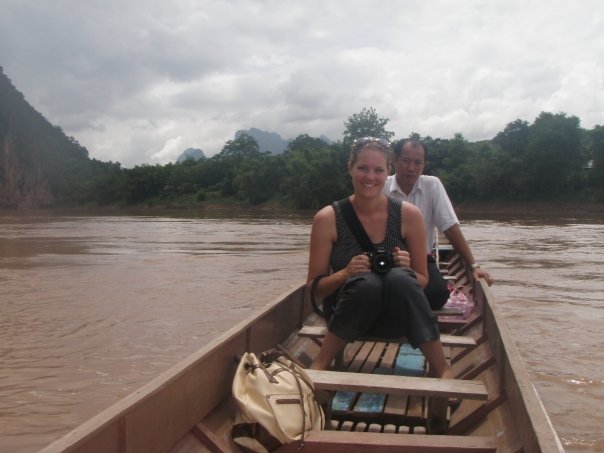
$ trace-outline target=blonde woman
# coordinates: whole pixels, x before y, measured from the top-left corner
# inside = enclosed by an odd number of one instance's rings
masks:
[[[373,137],[364,137],[353,141],[348,169],[355,189],[352,195],[323,208],[315,215],[311,233],[307,282],[316,297],[324,299],[324,307],[328,316],[328,332],[319,353],[311,365],[312,369],[326,369],[347,343],[367,334],[388,338],[406,337],[414,348],[419,347],[425,356],[435,377],[454,378],[445,358],[437,324],[422,290],[428,281],[424,226],[420,211],[410,203],[397,201],[384,195],[382,191],[389,172],[391,161],[391,145],[387,140]],[[385,263],[374,263],[361,245],[345,219],[346,204],[352,207],[370,241],[385,256]]]

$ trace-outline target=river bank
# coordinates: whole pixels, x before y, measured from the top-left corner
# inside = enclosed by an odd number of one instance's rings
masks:
[[[536,213],[543,214],[550,214],[562,213],[569,215],[600,213],[604,213],[604,203],[580,202],[472,202],[468,203],[453,204],[458,215],[484,213],[507,214],[519,213],[524,214]]]
[[[36,215],[107,215],[111,216],[128,215],[187,215],[207,214],[216,215],[227,214],[231,216],[238,214],[242,216],[271,214],[289,216],[294,212],[297,217],[307,215],[311,218],[317,210],[302,210],[289,208],[275,202],[271,202],[255,205],[227,200],[204,202],[193,204],[146,204],[123,206],[116,205],[97,207],[55,207],[8,209],[0,209],[0,214],[21,216]],[[525,217],[532,214],[547,215],[581,216],[604,213],[604,203],[582,202],[498,202],[474,202],[454,203],[454,207],[461,220],[465,216],[473,217],[478,214],[503,215],[509,216],[515,214]]]

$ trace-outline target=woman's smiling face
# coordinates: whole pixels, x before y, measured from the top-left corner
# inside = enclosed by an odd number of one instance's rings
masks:
[[[381,194],[388,174],[388,161],[387,156],[381,148],[369,145],[363,148],[358,152],[354,161],[349,164],[349,172],[351,176],[355,194],[359,194],[372,195]]]

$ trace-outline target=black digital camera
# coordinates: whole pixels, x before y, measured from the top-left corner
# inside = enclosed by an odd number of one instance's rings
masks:
[[[393,263],[393,257],[392,253],[385,251],[379,248],[376,252],[367,254],[370,260],[372,272],[379,274],[384,274],[389,271],[392,267]]]

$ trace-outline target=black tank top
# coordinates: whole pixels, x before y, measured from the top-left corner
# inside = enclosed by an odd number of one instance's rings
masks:
[[[337,238],[332,251],[330,264],[333,272],[337,272],[345,267],[353,257],[363,253],[362,248],[349,228],[343,216],[339,200],[331,204],[335,212],[337,234]],[[381,249],[387,252],[393,252],[395,247],[399,247],[402,250],[406,250],[406,245],[404,240],[401,235],[402,220],[401,209],[401,201],[388,197],[387,202],[387,219],[385,240],[378,244],[374,244],[377,249]]]

